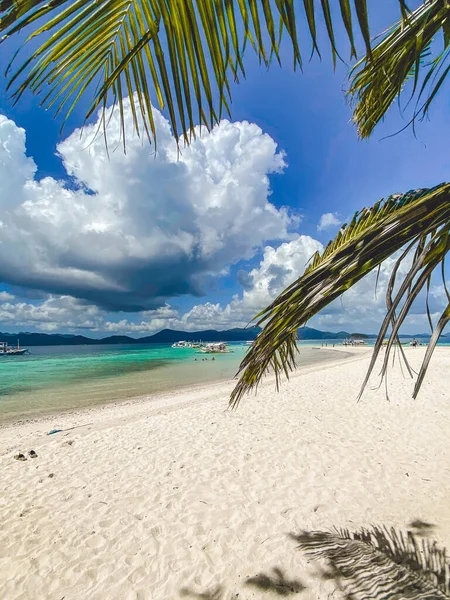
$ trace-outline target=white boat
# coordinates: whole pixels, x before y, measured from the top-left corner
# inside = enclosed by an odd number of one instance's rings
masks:
[[[365,345],[368,343],[363,339],[358,339],[351,338],[347,339],[344,339],[343,341],[343,345],[348,346],[346,345],[354,346],[358,346]]]
[[[224,342],[216,342],[214,343],[209,343],[204,346],[200,348],[200,352],[203,353],[228,353],[232,351],[228,348],[228,344]]]
[[[170,347],[175,348],[200,348],[201,346],[201,342],[180,341],[175,343]]]
[[[180,341],[173,344],[172,343],[172,348],[184,348],[191,347],[190,344],[190,342],[184,341]]]
[[[0,357],[11,356],[20,356],[25,354],[29,352],[27,348],[21,349],[23,348],[20,348],[19,340],[18,339],[17,347],[9,347],[7,342],[0,342]]]
[[[254,342],[252,339],[251,341],[247,341],[246,340],[245,345],[250,346],[252,346]]]

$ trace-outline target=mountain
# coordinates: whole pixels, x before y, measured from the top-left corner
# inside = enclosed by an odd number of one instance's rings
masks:
[[[305,326],[298,329],[298,336],[300,340],[316,340],[329,339],[327,340],[336,339],[344,339],[350,337],[350,333],[342,331],[337,333],[328,332],[324,332],[316,329]]]
[[[17,334],[4,333],[0,332],[0,341],[4,341],[11,345],[16,345],[18,338],[21,346],[80,345],[107,344],[139,344],[162,343],[173,343],[180,340],[213,342],[216,341],[238,341],[253,340],[261,329],[252,327],[248,329],[236,328],[224,331],[208,330],[193,332],[188,332],[165,329],[153,335],[144,337],[137,339],[122,335],[116,335],[98,339],[94,339],[79,335],[63,334],[52,334],[21,332]]]
[[[250,328],[248,329],[238,328],[223,331],[211,330],[205,330],[193,332],[187,332],[168,329],[165,329],[153,335],[136,340],[137,343],[173,343],[181,340],[190,341],[203,341],[207,342],[226,341],[236,341],[253,340],[261,329],[257,328]]]
[[[0,331],[0,341],[6,342],[10,345],[16,345],[18,338],[22,347],[31,346],[69,345],[96,344],[100,341],[78,335],[50,334],[37,333],[21,332],[17,334],[1,333]]]
[[[70,345],[117,344],[143,344],[160,343],[171,344],[180,340],[213,342],[218,341],[232,342],[253,340],[259,332],[260,328],[236,328],[223,331],[211,330],[188,332],[165,329],[153,335],[137,339],[122,335],[115,335],[100,339],[89,338],[81,335],[65,334],[50,334],[23,332],[16,334],[4,333],[0,332],[0,341],[5,341],[11,346],[16,345],[18,338],[22,347],[37,346]],[[367,339],[378,337],[374,334],[349,333],[344,331],[336,333],[319,330],[305,326],[298,330],[298,336],[300,340],[337,340],[351,337]],[[429,338],[429,334],[418,334],[414,335],[400,335],[400,337],[407,338],[413,337],[420,338]]]

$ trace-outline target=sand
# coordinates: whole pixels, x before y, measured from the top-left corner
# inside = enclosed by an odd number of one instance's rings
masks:
[[[247,396],[236,413],[225,410],[232,384],[224,383],[149,400],[125,403],[7,426],[0,430],[0,471],[3,485],[0,500],[0,599],[104,600],[167,599],[239,600],[288,597],[312,600],[344,597],[333,578],[320,577],[320,568],[297,549],[290,533],[336,527],[357,528],[374,524],[406,530],[418,519],[431,524],[429,535],[450,549],[450,386],[450,350],[438,348],[418,401],[411,399],[412,384],[395,366],[389,377],[390,403],[383,390],[368,390],[359,404],[355,400],[371,351],[357,348],[348,359],[301,370],[277,394],[270,378],[255,396]],[[39,457],[22,462],[13,459],[14,454],[35,449]],[[424,349],[407,349],[408,356],[417,366]],[[88,425],[50,436],[48,430]]]

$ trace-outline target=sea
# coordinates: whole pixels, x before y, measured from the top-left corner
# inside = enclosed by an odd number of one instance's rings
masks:
[[[241,362],[249,348],[243,341],[229,344],[230,353],[210,355],[199,354],[197,349],[172,348],[170,344],[126,345],[50,346],[30,347],[30,355],[0,358],[0,423],[27,419],[145,396],[153,396],[174,390],[234,379]],[[336,359],[337,355],[332,347],[343,344],[339,340],[299,341],[298,367]],[[449,344],[450,340],[442,339],[441,344]]]
[[[173,348],[168,344],[130,345],[95,345],[30,347],[30,355],[0,358],[0,423],[35,418],[42,415],[51,414],[145,396],[151,396],[177,389],[233,379],[249,347],[243,343],[230,343],[230,353],[210,355],[199,354],[195,349]],[[332,351],[333,340],[328,345],[322,340],[316,343],[310,341],[302,343],[298,359],[298,365],[308,365],[336,358],[336,352]]]

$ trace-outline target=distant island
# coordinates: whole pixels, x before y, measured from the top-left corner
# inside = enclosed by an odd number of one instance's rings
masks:
[[[99,339],[90,338],[82,335],[62,334],[53,334],[22,332],[16,334],[0,332],[0,340],[14,346],[19,338],[22,346],[84,345],[105,344],[132,344],[173,343],[181,340],[213,342],[218,341],[235,342],[255,339],[261,328],[234,328],[225,331],[207,330],[188,332],[165,329],[153,335],[139,338],[134,338],[123,335],[114,335]],[[376,339],[376,334],[351,333],[344,331],[336,333],[324,331],[304,326],[298,330],[298,336],[300,340],[338,340],[350,338],[369,339]],[[414,335],[399,335],[401,337],[430,338],[429,334],[416,334]]]

